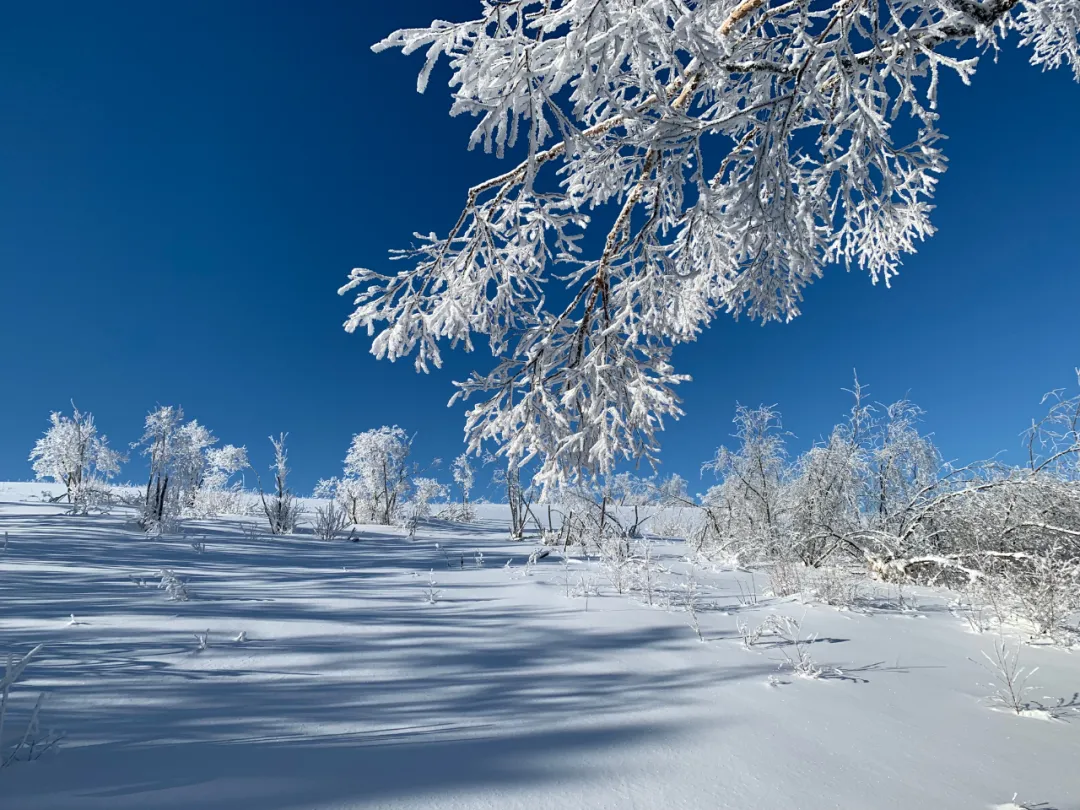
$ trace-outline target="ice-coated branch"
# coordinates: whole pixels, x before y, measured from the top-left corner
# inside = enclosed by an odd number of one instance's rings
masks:
[[[1014,30],[1037,66],[1080,68],[1080,0],[721,0],[717,2],[657,0],[481,0],[478,19],[396,31],[374,47],[427,52],[417,89],[424,91],[436,63],[445,56],[450,68],[454,115],[469,114],[477,120],[469,143],[502,156],[520,144],[523,157],[512,169],[474,185],[448,233],[416,235],[413,247],[392,254],[405,267],[394,274],[356,268],[341,291],[356,294],[346,330],[367,329],[375,355],[395,360],[413,354],[418,371],[440,366],[442,341],[473,351],[477,337],[487,341],[495,367],[459,383],[458,396],[477,400],[466,417],[470,451],[490,440],[515,460],[540,459],[539,482],[560,484],[587,472],[608,472],[620,458],[652,460],[665,419],[682,415],[674,387],[687,379],[670,365],[672,347],[695,338],[720,313],[783,321],[799,315],[802,292],[832,262],[858,268],[888,285],[904,257],[935,230],[929,218],[933,193],[946,164],[937,123],[938,85],[943,71],[969,82],[981,52],[998,49]],[[606,234],[596,256],[587,255],[580,241],[596,219]]]

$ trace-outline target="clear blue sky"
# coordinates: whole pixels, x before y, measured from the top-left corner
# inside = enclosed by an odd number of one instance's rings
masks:
[[[458,214],[466,187],[491,173],[495,159],[464,151],[470,121],[449,119],[444,71],[421,97],[414,92],[419,57],[371,53],[369,45],[394,28],[474,14],[475,0],[368,3],[241,0],[163,4],[112,0],[106,3],[49,2],[14,4],[6,8],[0,47],[0,480],[29,478],[28,452],[52,409],[90,409],[116,446],[137,439],[144,414],[156,404],[180,404],[226,442],[248,445],[260,468],[268,462],[266,435],[289,430],[298,488],[337,472],[352,433],[393,422],[417,433],[417,458],[452,457],[462,449],[462,409],[446,409],[452,381],[489,357],[452,354],[445,370],[422,377],[407,363],[375,362],[364,337],[341,331],[351,303],[335,293],[352,266],[387,267],[386,249],[406,245],[413,230],[444,232]],[[950,169],[941,182],[934,219],[941,232],[912,257],[890,291],[836,267],[807,292],[804,317],[788,325],[719,321],[698,343],[679,350],[676,365],[696,378],[682,389],[687,416],[664,434],[665,469],[696,479],[699,465],[729,433],[734,404],[778,403],[799,449],[827,431],[846,409],[852,368],[877,398],[890,400],[911,392],[948,457],[968,459],[1019,448],[1018,434],[1036,413],[1044,390],[1071,384],[1080,361],[1078,226],[1080,88],[1065,71],[1040,74],[1013,48],[983,63],[972,88],[946,81],[941,98]],[[131,464],[124,476],[141,479],[141,468]]]

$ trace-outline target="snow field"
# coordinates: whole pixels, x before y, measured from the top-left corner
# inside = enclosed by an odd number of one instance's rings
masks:
[[[1024,645],[1020,658],[1034,673],[1028,699],[1062,707],[1040,719],[997,711],[988,704],[990,673],[974,663],[993,651],[997,635],[975,633],[948,608],[948,593],[909,588],[902,608],[886,586],[865,585],[861,609],[842,611],[794,598],[769,598],[763,572],[698,570],[700,642],[678,600],[684,568],[679,543],[657,543],[671,608],[648,607],[636,596],[617,596],[594,561],[562,562],[557,552],[529,566],[532,543],[507,543],[503,507],[481,506],[476,525],[423,521],[410,543],[403,529],[365,526],[360,543],[323,542],[306,535],[280,538],[243,530],[250,517],[186,523],[184,535],[150,540],[131,525],[131,516],[70,517],[58,506],[24,501],[41,486],[0,487],[0,532],[9,532],[8,549],[0,554],[0,652],[22,654],[40,642],[46,646],[14,689],[7,738],[42,690],[47,693],[42,725],[64,729],[62,746],[33,762],[15,762],[0,774],[2,810],[58,810],[62,808],[257,808],[261,810],[344,808],[799,808],[982,808],[1040,801],[1059,810],[1080,807],[1079,659],[1074,651]],[[785,664],[794,647],[771,633],[746,650],[738,626],[758,627],[771,616],[793,618],[821,678],[800,678]],[[185,582],[190,598],[179,602],[157,587],[166,569]],[[566,597],[591,577],[600,585],[600,595]]]

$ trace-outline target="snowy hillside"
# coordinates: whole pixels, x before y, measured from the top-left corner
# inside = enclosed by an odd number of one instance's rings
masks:
[[[31,501],[42,485],[0,485],[0,653],[20,656],[43,644],[11,692],[1,750],[18,745],[39,692],[47,694],[35,738],[48,747],[50,728],[64,733],[59,745],[0,770],[0,809],[9,810],[196,808],[203,810],[320,810],[324,808],[641,808],[645,810],[967,808],[1022,805],[1080,809],[1080,652],[1056,647],[1020,645],[1020,666],[1033,668],[1022,716],[992,704],[996,633],[976,633],[947,592],[861,582],[853,609],[837,610],[807,595],[774,598],[767,571],[688,569],[680,542],[656,540],[654,593],[619,594],[594,560],[563,559],[557,549],[530,563],[537,542],[508,543],[504,507],[482,507],[475,525],[422,521],[411,541],[403,528],[366,526],[357,542],[269,536],[253,517],[184,522],[183,535],[148,538],[121,509],[108,516],[70,517],[63,506]]]

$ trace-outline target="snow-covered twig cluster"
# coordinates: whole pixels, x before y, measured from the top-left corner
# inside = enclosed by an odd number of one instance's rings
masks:
[[[344,531],[348,524],[348,514],[336,501],[330,501],[326,504],[315,507],[315,515],[313,526],[316,536],[324,540],[331,541],[337,539]]]
[[[191,597],[191,593],[183,580],[179,579],[171,569],[162,569],[156,574],[160,579],[158,589],[165,591],[167,598],[171,601],[189,601]]]
[[[994,705],[1008,710],[1020,715],[1032,707],[1026,696],[1034,687],[1027,682],[1039,668],[1028,669],[1020,665],[1020,645],[1016,644],[1011,650],[1002,637],[995,642],[993,656],[983,652],[986,663],[976,662],[993,677],[992,692],[988,699]]]

